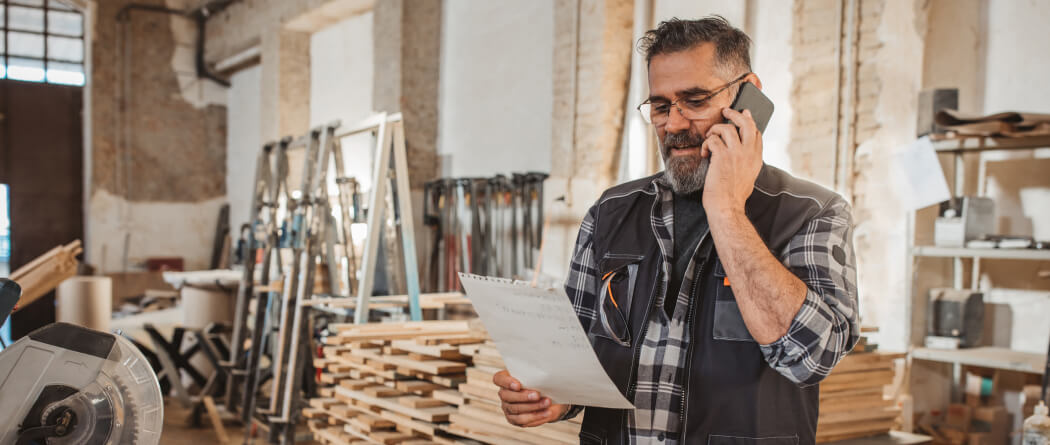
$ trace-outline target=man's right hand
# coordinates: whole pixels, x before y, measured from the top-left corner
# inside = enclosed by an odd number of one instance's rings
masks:
[[[502,402],[502,409],[508,422],[514,425],[524,427],[533,427],[559,420],[569,409],[569,405],[555,404],[549,398],[545,397],[537,391],[524,388],[519,381],[511,376],[508,371],[504,370],[494,374],[493,382],[500,387],[499,396]]]

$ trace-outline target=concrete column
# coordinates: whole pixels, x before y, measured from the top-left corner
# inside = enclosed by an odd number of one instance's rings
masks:
[[[295,136],[309,131],[310,67],[310,37],[308,33],[283,30],[275,23],[272,31],[261,34],[261,88],[260,113],[262,137],[263,142],[277,140],[285,136]]]
[[[543,272],[555,276],[564,276],[580,223],[595,198],[605,189],[611,186],[617,178],[630,68],[634,4],[632,0],[554,0],[553,116],[552,129],[551,176],[546,183],[545,198],[551,225],[546,232]],[[563,196],[565,201],[554,201]]]
[[[630,64],[630,52],[632,48],[633,0],[555,0],[554,97],[552,139],[552,176],[567,178],[584,178],[595,181],[601,188],[613,184],[617,171]]]
[[[404,0],[389,0],[376,3],[374,9],[374,70],[373,104],[377,111],[402,112],[405,120],[405,135],[411,186],[415,190],[421,189],[423,183],[436,178],[440,172],[437,151],[438,99],[440,68],[441,19],[442,0],[416,0],[407,8]]]

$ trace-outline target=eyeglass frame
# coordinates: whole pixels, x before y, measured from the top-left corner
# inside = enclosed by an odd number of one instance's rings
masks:
[[[683,97],[669,103],[667,112],[668,120],[671,112],[671,107],[677,108],[680,114],[684,117],[684,113],[678,103],[684,100],[695,100],[706,103],[722,92],[743,80],[753,72],[747,72],[732,81],[727,83],[713,92],[699,99]],[[647,104],[652,105],[652,100],[651,98],[644,101],[636,107],[638,111],[647,122],[652,125],[656,125],[650,111],[649,116],[646,120],[646,113],[640,109]],[[696,119],[686,119],[691,121]],[[666,125],[665,121],[662,125]]]

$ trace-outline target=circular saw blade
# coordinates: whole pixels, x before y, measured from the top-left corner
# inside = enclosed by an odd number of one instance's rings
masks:
[[[65,436],[48,438],[47,445],[156,445],[159,441],[162,418],[162,398],[157,380],[144,356],[128,341],[118,336],[119,353],[113,355],[93,382],[74,395],[51,405],[44,413],[44,418],[60,406],[65,406],[73,410],[77,419],[71,433]]]

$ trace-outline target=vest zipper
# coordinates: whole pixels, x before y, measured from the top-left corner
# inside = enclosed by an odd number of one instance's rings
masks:
[[[649,319],[652,314],[653,307],[658,306],[650,299],[651,302],[646,314],[641,333],[635,345],[631,371],[629,377],[629,386],[626,397],[629,400],[633,402],[637,384],[635,375],[639,360],[641,347],[647,333],[649,325]],[[658,279],[657,295],[662,295],[664,291],[663,270],[658,272],[657,280]],[[628,414],[625,412],[622,419],[624,433],[628,435],[628,423],[627,418]]]
[[[688,406],[687,402],[688,398],[688,390],[692,367],[692,357],[694,349],[695,339],[690,337],[687,348],[686,361],[687,366],[685,378],[683,382],[683,392],[680,413],[681,438],[680,443],[688,443],[686,440],[687,426],[686,422]],[[690,332],[692,331],[695,315],[697,305],[703,302],[693,301],[696,296],[696,289],[705,270],[709,259],[705,258],[699,270],[694,277],[690,292],[690,297],[691,303],[684,328]],[[705,232],[697,248],[699,250],[707,238],[709,232]]]

